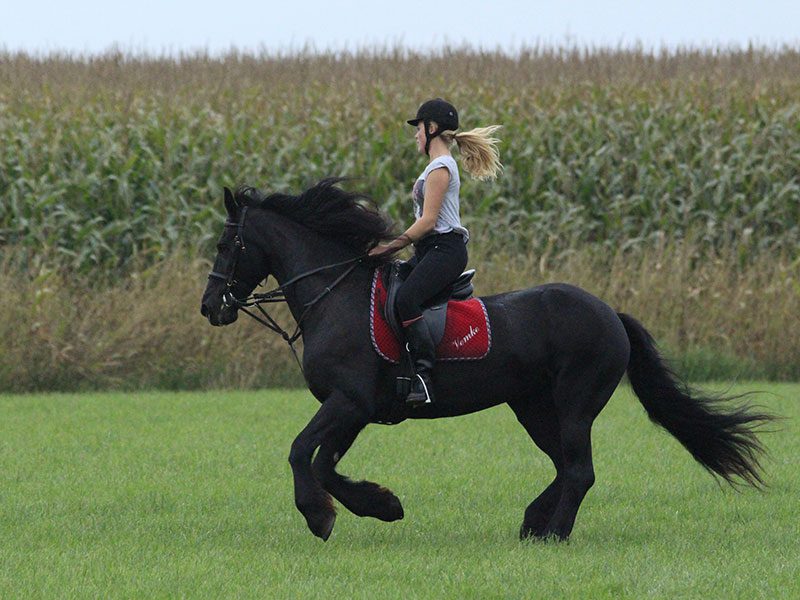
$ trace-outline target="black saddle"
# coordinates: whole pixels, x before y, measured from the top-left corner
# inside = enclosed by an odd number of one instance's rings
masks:
[[[438,345],[444,334],[446,320],[447,304],[449,300],[468,300],[472,295],[474,290],[472,280],[476,269],[466,271],[453,283],[423,306],[423,317],[430,330],[434,345]],[[405,261],[393,261],[384,271],[384,284],[387,291],[387,299],[384,309],[384,316],[391,329],[398,337],[402,341],[404,337],[400,318],[395,305],[398,289],[414,268]]]

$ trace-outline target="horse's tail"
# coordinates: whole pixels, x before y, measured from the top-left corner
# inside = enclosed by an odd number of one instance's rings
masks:
[[[742,397],[703,396],[692,390],[671,371],[660,354],[651,335],[637,320],[628,315],[619,313],[619,317],[623,324],[630,342],[631,352],[627,372],[632,387],[652,421],[676,437],[700,464],[710,472],[724,478],[728,483],[736,484],[735,476],[755,487],[764,486],[759,459],[764,450],[756,435],[759,426],[773,419],[772,415],[756,412],[748,405],[725,407],[725,403]]]

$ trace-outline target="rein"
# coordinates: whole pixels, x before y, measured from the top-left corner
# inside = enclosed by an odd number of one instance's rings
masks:
[[[231,291],[234,284],[236,284],[235,273],[240,255],[246,250],[243,235],[244,222],[248,207],[244,205],[239,221],[226,220],[225,227],[236,227],[237,233],[234,239],[234,252],[229,273],[220,273],[212,270],[208,277],[226,281],[227,290],[223,293],[222,300],[224,306],[237,308],[283,338],[289,345],[301,371],[304,375],[303,368],[294,344],[302,334],[302,324],[312,308],[328,294],[356,268],[368,254],[366,254],[344,261],[316,268],[298,275],[270,291],[262,293],[254,293],[243,299],[236,298]],[[314,274],[345,265],[351,266],[310,301],[304,304],[304,310],[297,321],[295,330],[291,335],[278,324],[268,313],[262,304],[286,302],[285,290],[291,285]],[[262,314],[260,316],[249,310],[253,306]]]
[[[223,303],[237,308],[283,338],[288,344],[294,355],[300,369],[304,373],[303,368],[294,344],[302,334],[302,324],[313,307],[328,294],[356,268],[362,261],[365,256],[360,256],[353,259],[317,268],[299,275],[270,291],[263,293],[255,293],[242,300],[237,299],[229,292],[223,295]],[[310,301],[304,304],[304,311],[298,319],[294,331],[291,335],[278,324],[268,313],[262,304],[286,302],[285,289],[300,280],[319,272],[348,264],[352,265]],[[262,317],[247,309],[254,306],[261,313]]]

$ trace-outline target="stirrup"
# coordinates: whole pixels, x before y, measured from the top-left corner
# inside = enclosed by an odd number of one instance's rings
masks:
[[[406,398],[406,403],[413,406],[420,406],[434,403],[433,402],[430,391],[427,386],[423,377],[418,373],[414,375],[422,386],[424,394],[424,399],[422,393],[411,390]]]

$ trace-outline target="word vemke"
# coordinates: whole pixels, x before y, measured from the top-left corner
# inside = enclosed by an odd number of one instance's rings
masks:
[[[470,324],[469,332],[463,337],[459,339],[454,340],[451,342],[454,347],[459,348],[464,346],[480,331],[480,327],[474,327]]]

